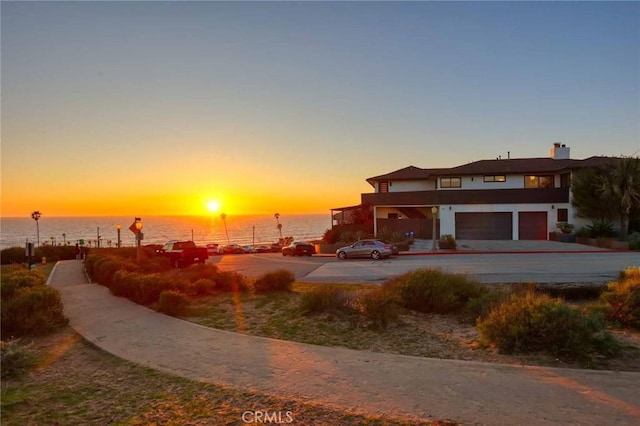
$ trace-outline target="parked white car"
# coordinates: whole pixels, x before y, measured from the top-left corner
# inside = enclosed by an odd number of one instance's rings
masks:
[[[381,241],[372,239],[368,239],[364,240],[360,240],[349,246],[339,248],[336,252],[337,258],[342,259],[361,257],[370,258],[375,260],[390,257],[393,249],[391,244],[386,244]]]

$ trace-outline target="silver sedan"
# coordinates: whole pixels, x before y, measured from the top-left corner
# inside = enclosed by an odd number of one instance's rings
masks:
[[[381,241],[372,239],[365,240],[360,240],[349,246],[339,248],[336,252],[337,258],[342,259],[361,257],[370,258],[376,260],[383,258],[386,258],[392,255],[392,247],[390,244],[386,244]]]

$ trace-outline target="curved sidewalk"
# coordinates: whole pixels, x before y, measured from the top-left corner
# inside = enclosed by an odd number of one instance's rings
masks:
[[[393,355],[318,346],[250,336],[208,328],[160,314],[121,298],[112,296],[105,287],[88,283],[80,261],[58,262],[48,283],[61,291],[66,313],[72,327],[89,341],[114,355],[145,366],[193,379],[317,403],[365,414],[393,413],[428,420],[449,419],[468,424],[512,425],[517,424],[640,424],[640,373],[527,367]],[[273,410],[286,410],[288,407],[268,407]]]

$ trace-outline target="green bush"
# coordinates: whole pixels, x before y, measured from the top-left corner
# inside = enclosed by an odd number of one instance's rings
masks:
[[[629,248],[632,250],[640,250],[640,232],[634,232],[629,235],[627,240],[629,244]]]
[[[96,279],[99,284],[109,287],[112,283],[112,279],[115,273],[122,268],[121,264],[116,261],[110,259],[106,259],[100,263],[96,263]]]
[[[612,222],[606,219],[597,219],[592,222],[592,224],[586,226],[589,231],[589,238],[598,238],[603,237],[605,238],[610,237],[614,237],[615,235],[614,227]]]
[[[189,304],[189,300],[187,296],[180,292],[169,290],[164,290],[159,296],[159,303],[158,310],[163,313],[173,316],[183,315],[186,311]]]
[[[336,312],[344,309],[346,302],[346,296],[345,291],[335,286],[327,285],[319,285],[319,286],[310,291],[303,293],[300,302],[300,309],[304,314],[329,312]]]
[[[19,337],[29,335],[45,334],[67,324],[68,320],[63,316],[63,306],[58,291],[50,287],[37,285],[37,286],[17,289],[10,299],[2,299],[1,306],[1,332],[3,337]]]
[[[214,294],[215,292],[216,283],[211,279],[207,279],[203,278],[198,280],[191,284],[189,294],[196,296],[205,296]]]
[[[37,363],[37,355],[30,345],[25,345],[21,344],[19,339],[13,339],[15,340],[4,341],[0,342],[0,363],[1,379],[11,379],[19,377],[25,373]]]
[[[291,291],[295,278],[294,274],[287,270],[281,269],[276,271],[265,273],[258,277],[253,284],[254,293],[264,293],[280,291]]]
[[[25,255],[25,247],[10,247],[0,251],[0,262],[2,265],[26,263],[27,259]]]
[[[622,278],[617,281],[609,283],[608,288],[602,294],[600,300],[604,303],[606,316],[608,320],[613,321],[621,325],[640,329],[640,267],[636,268],[628,268],[624,273]]]
[[[477,326],[482,338],[486,343],[495,344],[500,351],[506,353],[525,353],[541,351],[548,351],[554,355],[575,359],[588,359],[594,354],[612,356],[620,351],[620,347],[610,334],[604,330],[604,322],[601,317],[593,313],[586,314],[565,304],[559,299],[553,299],[547,295],[528,292],[524,294],[513,293],[507,301],[494,308],[485,318],[479,319]]]
[[[421,269],[398,276],[386,282],[382,285],[393,294],[397,295],[404,307],[421,312],[446,313],[458,311],[465,307],[469,300],[480,297],[484,293],[488,291],[486,287],[479,283],[470,279],[464,275],[447,273],[438,270],[428,269]]]
[[[389,322],[398,318],[398,306],[396,298],[389,290],[382,288],[362,292],[357,298],[357,303],[360,307],[360,311],[365,317],[373,322],[378,327],[386,328]]]
[[[245,291],[249,289],[244,278],[241,274],[235,272],[229,271],[224,271],[216,274],[214,278],[215,285],[215,289],[224,292],[236,292]]]
[[[0,298],[4,300],[10,299],[14,295],[15,291],[21,288],[29,288],[44,285],[46,281],[45,276],[39,271],[35,269],[31,270],[22,265],[12,265],[3,268],[0,278]]]
[[[491,288],[477,297],[470,298],[467,304],[467,308],[474,319],[484,318],[495,308],[507,300],[508,300],[513,291],[507,288]]]

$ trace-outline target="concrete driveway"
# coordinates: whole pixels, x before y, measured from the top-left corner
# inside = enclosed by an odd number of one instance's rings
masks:
[[[640,252],[626,251],[614,251],[585,245],[547,241],[458,241],[459,250],[452,252],[443,251],[431,252],[432,242],[427,240],[417,240],[410,251],[386,260],[374,261],[366,259],[348,259],[342,262],[331,255],[308,257],[284,257],[276,253],[263,254],[216,256],[209,260],[224,270],[233,270],[252,277],[281,268],[292,271],[298,280],[307,282],[332,283],[380,283],[391,277],[419,268],[437,268],[450,272],[467,274],[485,283],[523,282],[560,283],[608,282],[616,278],[621,270],[631,266],[640,266]]]

